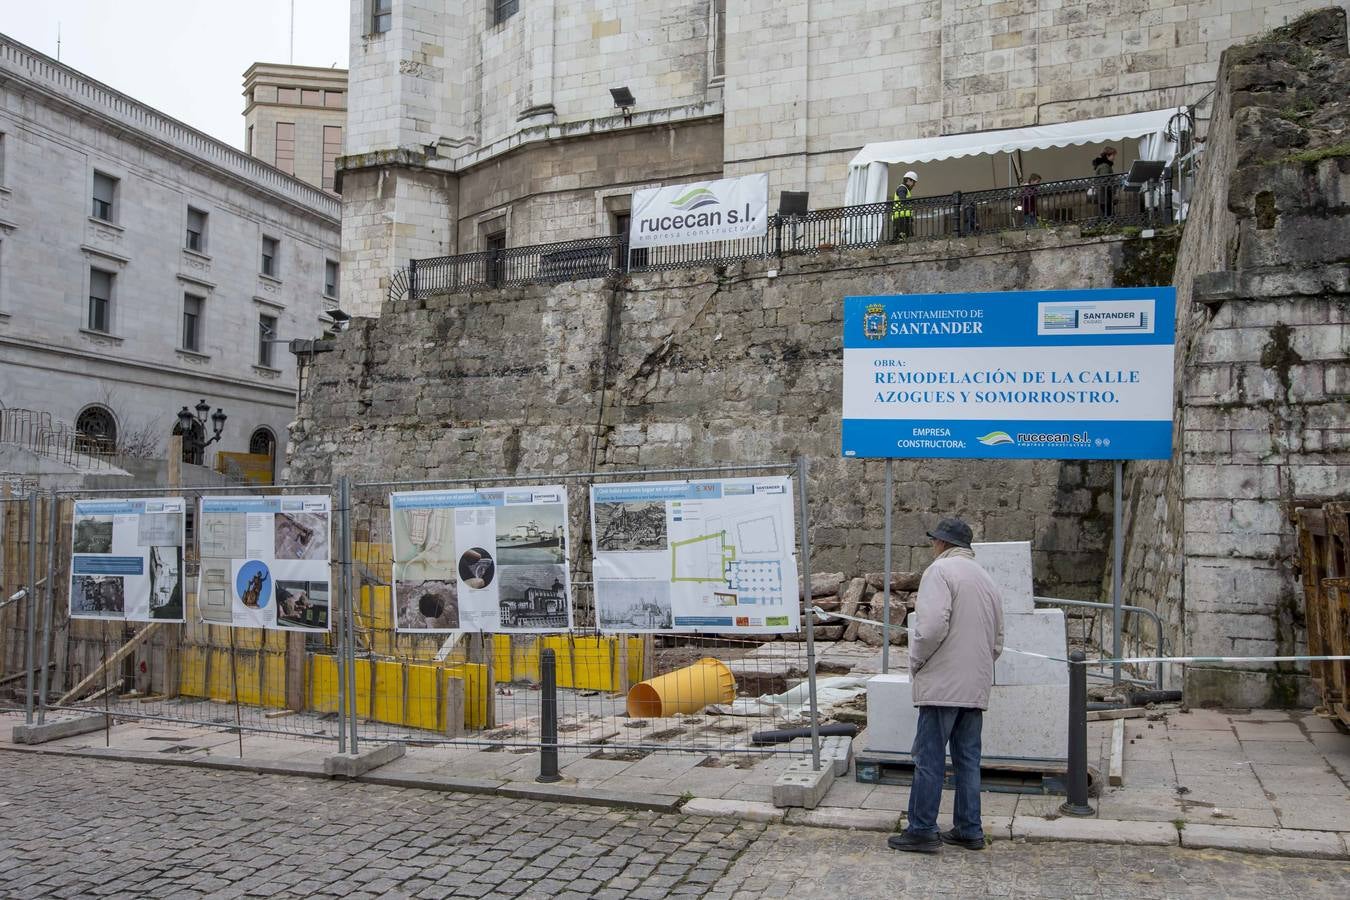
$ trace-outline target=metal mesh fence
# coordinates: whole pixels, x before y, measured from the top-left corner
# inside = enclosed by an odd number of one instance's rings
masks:
[[[239,487],[68,492],[53,496],[59,515],[55,547],[48,561],[52,575],[51,622],[43,631],[50,665],[41,710],[101,712],[121,721],[160,721],[303,738],[338,739],[337,650],[336,632],[308,634],[204,622],[197,588],[201,561],[198,504],[203,497],[330,493],[329,485],[254,488]],[[130,498],[182,497],[186,500],[182,576],[183,621],[132,622],[113,615],[102,619],[71,617],[72,520],[76,501]],[[341,621],[341,604],[329,603],[334,629]],[[332,586],[337,584],[336,563],[332,563]]]
[[[618,633],[598,631],[591,577],[589,491],[591,484],[706,476],[727,477],[793,471],[791,466],[648,472],[555,475],[354,485],[352,498],[357,718],[362,739],[456,744],[507,750],[541,745],[541,666],[545,650],[556,656],[558,745],[565,749],[586,749],[599,758],[667,751],[742,752],[802,752],[800,743],[787,747],[755,745],[752,735],[769,730],[805,726],[809,719],[807,646],[799,633],[788,637]],[[501,576],[503,620],[542,629],[536,633],[406,633],[395,629],[390,493],[526,485],[563,485],[567,496],[569,546],[559,548],[566,562],[574,613],[571,627],[550,608],[532,608],[529,589],[510,594],[510,575]],[[450,601],[439,586],[409,581],[400,583],[400,610],[419,625],[433,624]],[[634,700],[649,690],[633,686],[659,678],[660,702]]]

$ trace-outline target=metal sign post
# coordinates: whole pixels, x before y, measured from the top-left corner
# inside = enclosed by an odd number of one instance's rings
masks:
[[[816,666],[813,623],[814,617],[809,608],[811,576],[807,474],[807,459],[799,456],[796,461],[799,498],[800,498],[801,544],[802,551],[801,570],[805,592],[808,597],[808,609],[805,615],[808,687],[813,770],[819,771],[821,765]]]
[[[1113,659],[1118,660],[1122,658],[1122,634],[1123,616],[1122,603],[1123,535],[1122,531],[1123,483],[1123,461],[1117,459],[1114,463],[1114,475],[1112,577],[1112,605]],[[1119,685],[1121,681],[1122,667],[1118,661],[1112,664],[1112,685]]]
[[[882,643],[882,656],[881,671],[883,675],[889,672],[889,656],[891,621],[890,617],[891,603],[892,555],[892,523],[894,498],[893,487],[893,459],[888,457],[885,462],[884,553]]]

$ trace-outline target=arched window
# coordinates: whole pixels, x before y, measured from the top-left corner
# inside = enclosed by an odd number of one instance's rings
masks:
[[[276,440],[271,430],[265,427],[259,427],[252,433],[249,443],[249,454],[266,455],[270,458],[274,458],[276,444]]]
[[[75,426],[82,451],[99,451],[110,452],[116,447],[117,437],[117,424],[112,412],[105,407],[97,405],[88,406],[77,416]]]
[[[204,454],[205,430],[201,424],[194,420],[189,433],[185,435],[180,425],[175,424],[172,430],[172,435],[182,435],[182,462],[194,465],[204,465]]]

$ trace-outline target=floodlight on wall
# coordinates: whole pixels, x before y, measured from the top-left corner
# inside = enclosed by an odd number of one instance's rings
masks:
[[[636,106],[636,99],[630,90],[627,86],[623,86],[609,89],[614,102],[615,106],[622,109],[625,123],[631,122],[631,108]]]

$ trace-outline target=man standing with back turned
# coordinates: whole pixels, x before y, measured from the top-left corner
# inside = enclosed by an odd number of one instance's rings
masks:
[[[970,547],[973,530],[960,518],[945,518],[928,534],[936,558],[922,576],[916,604],[915,624],[908,638],[913,701],[920,711],[912,751],[915,766],[905,832],[888,838],[888,846],[901,851],[936,853],[945,842],[977,851],[985,846],[980,810],[980,774],[982,713],[988,706],[995,661],[1003,650],[1004,628],[1001,596],[988,574],[979,566]],[[937,823],[948,744],[956,782],[953,829],[939,833]]]

